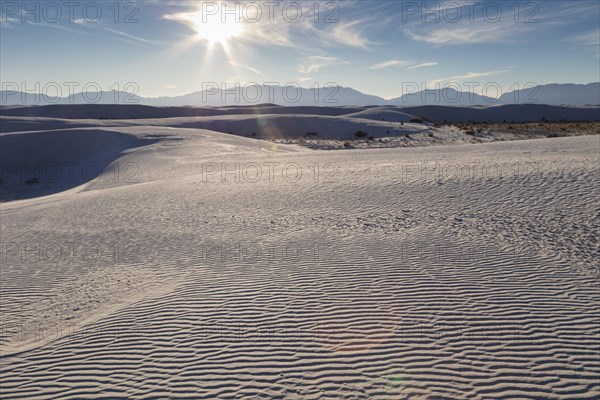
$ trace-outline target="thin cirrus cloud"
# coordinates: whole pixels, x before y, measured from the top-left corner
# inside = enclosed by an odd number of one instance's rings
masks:
[[[298,72],[302,74],[311,74],[319,72],[323,68],[329,66],[335,65],[350,64],[346,61],[335,57],[315,56],[311,56],[306,58],[298,67]]]
[[[17,24],[19,24],[20,20],[16,18],[10,17],[3,15],[4,16],[0,16],[0,28],[12,29],[16,29]]]
[[[412,64],[412,62],[411,61],[399,60],[391,60],[383,62],[382,62],[369,67],[369,69],[379,70],[381,69],[393,67],[405,67]]]
[[[454,1],[446,4],[461,10],[459,15],[463,15],[455,23],[439,18],[436,22],[432,16],[424,21],[420,18],[415,18],[407,23],[404,32],[407,36],[416,41],[438,46],[481,44],[512,44],[526,40],[533,40],[534,33],[543,36],[545,32],[551,32],[568,25],[574,25],[574,21],[581,23],[596,18],[600,9],[600,3],[592,1],[571,1],[562,3],[558,2],[549,2],[497,3],[495,7],[497,15],[492,15],[483,11],[481,2],[469,2],[459,3]],[[588,35],[584,35],[582,39],[593,37],[593,32]]]
[[[509,5],[497,6],[493,7],[499,14],[492,17],[490,13],[482,11],[482,3],[472,2],[451,2],[447,4],[458,10],[457,12],[460,17],[454,22],[437,16],[437,20],[432,16],[428,17],[421,14],[421,18],[416,18],[406,23],[404,33],[414,41],[422,42],[437,46],[480,44],[495,44],[510,43],[518,39],[522,39],[525,33],[540,28],[539,20],[534,17],[539,17],[539,10],[534,8],[535,14],[520,9],[524,13],[517,22]],[[527,20],[534,23],[524,23],[525,14],[531,17]]]
[[[416,62],[405,60],[391,60],[383,62],[373,65],[368,68],[374,70],[379,70],[387,68],[396,67],[403,67],[408,70],[410,70],[428,67],[435,66],[439,64],[436,62],[414,63]]]
[[[252,67],[239,63],[232,60],[227,61],[230,65],[244,69],[254,73],[258,75],[262,75],[262,72]]]
[[[450,45],[473,44],[485,44],[502,43],[507,41],[515,34],[510,29],[500,24],[495,25],[490,24],[485,26],[473,26],[461,27],[455,26],[438,28],[422,33],[415,32],[408,30],[405,32],[414,40],[424,42],[434,45]]]
[[[129,43],[137,45],[150,45],[157,46],[158,44],[152,41],[117,30],[105,27],[105,30],[115,34],[121,36],[121,39]]]
[[[573,37],[568,41],[576,44],[580,46],[600,46],[600,27],[590,32]]]
[[[571,49],[584,49],[592,52],[596,54],[596,58],[600,58],[600,28],[598,28],[589,32],[570,37],[563,40],[564,43],[568,43],[572,45]]]
[[[507,72],[507,70],[493,70],[495,71],[475,72],[470,72],[460,75],[455,75],[450,77],[432,80],[426,84],[428,86],[434,86],[438,84],[460,83],[467,82],[465,81],[479,78],[499,75]]]
[[[369,46],[373,44],[366,36],[364,32],[370,21],[363,19],[348,19],[334,23],[326,23],[322,21],[316,24],[314,14],[309,9],[305,9],[299,20],[292,23],[288,20],[284,19],[280,10],[273,12],[278,18],[269,18],[265,15],[253,15],[254,8],[249,8],[237,17],[231,13],[226,18],[235,18],[242,27],[243,34],[240,34],[236,41],[250,43],[263,46],[278,46],[310,50],[314,50],[315,46],[326,48],[336,46],[359,48],[369,50]],[[183,24],[193,29],[197,29],[198,23],[202,18],[202,11],[197,5],[194,9],[170,14],[164,14],[162,18]],[[229,2],[225,2],[225,7],[233,10],[235,3]]]
[[[422,63],[410,66],[405,69],[410,70],[411,70],[428,67],[435,66],[439,64],[436,62],[425,62],[427,63]]]
[[[340,45],[344,45],[350,47],[362,48],[368,50],[370,45],[373,43],[365,37],[363,32],[359,27],[368,21],[362,20],[351,21],[347,23],[336,24],[332,30],[326,32],[326,40],[330,40]]]

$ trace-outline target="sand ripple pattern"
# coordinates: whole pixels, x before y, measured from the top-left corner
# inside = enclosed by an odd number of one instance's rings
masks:
[[[12,258],[3,264],[1,277],[3,322],[16,326],[26,321],[63,318],[67,309],[73,328],[60,319],[64,332],[22,348],[23,337],[3,335],[0,384],[1,398],[22,399],[140,398],[148,399],[598,399],[600,395],[600,294],[598,284],[598,166],[593,160],[594,138],[571,138],[565,142],[521,143],[519,150],[503,144],[450,154],[407,150],[336,154],[325,152],[294,155],[293,161],[306,165],[325,158],[340,165],[339,180],[329,183],[202,183],[196,175],[81,193],[52,205],[17,208],[3,214],[2,233],[18,241],[73,240],[105,244],[133,242],[138,250],[116,263],[110,257],[91,264],[80,259],[55,266]],[[535,159],[541,168],[518,179],[495,179],[403,181],[395,166],[406,162],[439,161],[487,162],[505,151],[504,160]],[[35,302],[52,299],[51,311]],[[36,226],[36,233],[23,227],[29,221]]]

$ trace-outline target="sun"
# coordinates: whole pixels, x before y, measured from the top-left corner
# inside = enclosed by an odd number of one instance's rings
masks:
[[[210,45],[219,44],[226,46],[232,38],[238,37],[242,34],[243,30],[241,22],[233,20],[222,20],[220,16],[217,15],[203,18],[200,14],[197,19],[195,28],[199,37],[200,38],[206,40]]]

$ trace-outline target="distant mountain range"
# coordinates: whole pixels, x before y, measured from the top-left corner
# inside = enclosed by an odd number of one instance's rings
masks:
[[[0,106],[17,105],[82,104],[137,104],[157,106],[245,106],[269,103],[286,106],[357,106],[374,105],[414,106],[429,105],[458,106],[484,106],[514,104],[536,104],[581,106],[592,105],[600,105],[600,82],[587,84],[550,84],[537,86],[524,90],[505,93],[499,98],[485,97],[475,93],[459,92],[451,88],[422,91],[387,100],[377,96],[365,94],[353,89],[339,86],[315,89],[301,88],[293,86],[279,86],[255,85],[224,90],[215,89],[195,92],[181,96],[165,97],[141,97],[125,92],[112,91],[108,92],[78,93],[68,97],[56,98],[31,93],[8,91],[0,91]]]

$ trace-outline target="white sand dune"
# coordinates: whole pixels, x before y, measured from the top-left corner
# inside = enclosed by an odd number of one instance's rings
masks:
[[[357,112],[362,110],[366,107],[348,107],[292,106],[287,107],[269,104],[250,106],[200,107],[157,107],[142,105],[132,105],[80,104],[82,105],[58,105],[36,106],[0,106],[0,114],[6,116],[39,117],[46,117],[72,119],[129,119],[133,116],[138,119],[209,116],[251,114],[295,114],[328,115],[334,116]]]
[[[541,121],[600,121],[600,107],[596,106],[584,107],[554,106],[541,104],[523,104],[519,105],[502,105],[486,107],[459,107],[437,106],[421,106],[407,107],[403,109],[404,112],[414,115],[425,116],[432,120],[438,121],[461,122],[469,121],[480,122],[518,122]]]
[[[384,122],[366,118],[267,114],[262,117],[179,117],[160,125],[160,119],[110,122],[94,127],[64,127],[64,121],[48,120],[57,131],[28,132],[26,125],[11,125],[14,133],[2,135],[2,160],[18,160],[20,153],[41,161],[103,160],[108,164],[100,177],[71,191],[0,204],[2,247],[0,369],[0,389],[3,398],[41,399],[122,398],[449,399],[596,399],[600,397],[600,329],[598,279],[598,135],[460,146],[346,151],[313,151],[196,128],[223,128],[273,126],[294,134],[324,126],[339,135],[366,123],[375,132]]]
[[[76,129],[4,134],[0,136],[0,158],[2,162],[2,181],[3,189],[0,193],[0,200],[10,200],[37,197],[64,191],[98,178],[110,164],[127,150],[154,142],[151,138],[138,138],[118,132],[90,128],[86,129]]]
[[[600,121],[600,106],[594,106],[555,106],[540,104],[501,105],[465,107],[459,106],[436,105],[403,107],[385,106],[343,107],[295,106],[287,107],[268,104],[253,106],[201,107],[156,107],[141,105],[132,105],[81,104],[73,105],[25,106],[21,107],[9,106],[0,107],[0,114],[4,116],[39,117],[74,119],[129,119],[133,116],[138,119],[186,117],[232,116],[245,114],[262,115],[282,114],[287,115],[346,116],[351,116],[356,113],[367,115],[367,119],[373,119],[371,115],[379,113],[403,113],[413,116],[426,117],[433,121],[463,121],[496,122],[554,121],[566,120],[571,121]]]
[[[315,133],[320,137],[343,139],[350,139],[355,138],[355,131],[364,130],[375,137],[394,136],[403,133],[421,133],[427,131],[429,127],[419,124],[407,124],[403,126],[386,121],[368,119],[313,115],[267,115],[258,116],[250,115],[240,115],[215,117],[173,118],[159,122],[172,127],[178,127],[206,129],[246,136],[251,136],[261,139],[272,139],[289,137],[294,138],[303,137],[309,133]],[[154,125],[154,121],[145,120],[139,123],[143,124],[150,123]]]
[[[416,116],[412,115],[398,111],[398,108],[394,109],[389,107],[373,107],[354,113],[344,115],[345,117],[367,119],[371,119],[381,121],[408,122]]]

